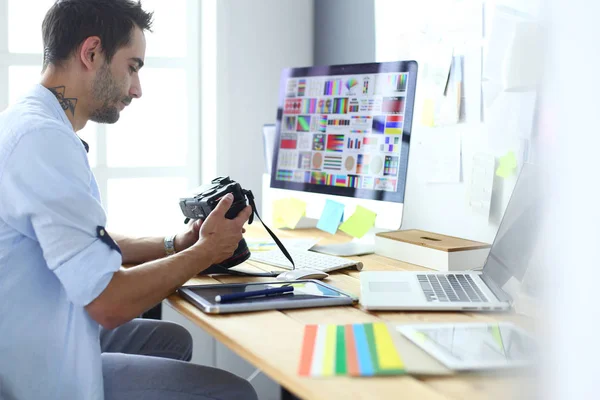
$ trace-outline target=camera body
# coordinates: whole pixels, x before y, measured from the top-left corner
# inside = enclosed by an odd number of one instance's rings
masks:
[[[180,198],[180,207],[187,220],[192,219],[206,219],[219,202],[221,198],[230,192],[234,197],[232,205],[225,215],[226,218],[233,219],[247,206],[247,192],[236,182],[227,177],[219,177],[212,180],[210,184],[206,184],[197,188],[190,197]],[[245,261],[250,257],[250,252],[244,238],[239,243],[232,257],[218,264],[213,265],[203,272],[205,274],[224,272],[228,269]],[[253,222],[251,217],[249,223]]]

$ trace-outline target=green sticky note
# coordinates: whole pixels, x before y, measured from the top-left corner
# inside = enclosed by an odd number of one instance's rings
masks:
[[[517,167],[517,161],[515,155],[513,151],[509,151],[505,156],[500,157],[498,169],[497,167],[496,171],[496,175],[502,178],[506,178],[512,175],[515,171]]]
[[[285,228],[294,229],[300,220],[305,215],[306,209],[306,202],[292,198],[287,198],[285,199],[281,199],[274,201],[272,211],[273,226],[276,228]]]
[[[360,206],[357,206],[354,214],[339,227],[340,230],[352,236],[357,238],[361,238],[365,234],[374,226],[376,217],[376,213],[365,208]]]

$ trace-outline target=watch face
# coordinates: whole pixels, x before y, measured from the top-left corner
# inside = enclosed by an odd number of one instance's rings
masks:
[[[174,244],[174,237],[165,237],[164,241],[165,251],[167,255],[171,255],[175,253]]]

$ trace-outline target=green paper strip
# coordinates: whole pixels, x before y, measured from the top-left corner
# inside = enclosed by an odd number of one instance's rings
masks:
[[[336,330],[336,360],[335,375],[347,375],[347,358],[345,340],[345,330],[343,325],[337,325]]]

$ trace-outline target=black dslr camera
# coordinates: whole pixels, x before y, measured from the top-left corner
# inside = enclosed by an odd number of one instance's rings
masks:
[[[211,181],[210,184],[203,185],[196,189],[192,197],[186,198],[181,198],[179,204],[183,213],[186,218],[185,223],[189,222],[190,219],[206,219],[210,213],[217,205],[220,199],[230,192],[234,197],[232,205],[225,215],[226,218],[233,219],[247,206],[247,197],[253,210],[248,223],[252,224],[253,216],[256,209],[251,191],[245,190],[236,182],[227,177],[220,177]],[[209,274],[223,272],[245,261],[251,256],[246,242],[243,238],[239,243],[232,257],[218,264],[214,264],[202,273]]]

